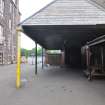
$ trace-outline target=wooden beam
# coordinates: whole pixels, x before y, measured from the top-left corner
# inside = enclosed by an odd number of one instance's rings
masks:
[[[104,50],[102,45],[101,50],[101,55],[102,67],[102,72],[104,72],[104,67],[103,69],[104,65]]]
[[[87,42],[87,45],[91,47],[92,46],[94,46],[101,43],[105,42],[105,35],[104,35],[102,36],[101,36],[91,41]]]
[[[91,57],[90,47],[88,45],[86,53],[87,64],[87,68],[89,72],[88,80],[92,80],[92,71],[90,67],[90,63]]]

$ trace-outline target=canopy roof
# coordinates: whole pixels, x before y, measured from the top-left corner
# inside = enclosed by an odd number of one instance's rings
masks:
[[[98,45],[103,43],[105,46],[105,35],[98,37],[95,39],[89,42],[87,42],[87,45],[91,47],[92,46]]]
[[[105,0],[90,0],[97,4],[101,6],[103,8],[105,8]]]
[[[98,7],[88,0],[55,0],[45,7],[25,20],[21,24],[25,33],[34,40],[36,41],[44,47],[48,49],[61,49],[65,45],[69,47],[72,46],[81,46],[86,43],[86,41],[92,40],[92,39],[104,34],[104,27],[100,27],[100,25],[95,25],[98,24],[105,24],[105,11],[103,11],[98,5]]]

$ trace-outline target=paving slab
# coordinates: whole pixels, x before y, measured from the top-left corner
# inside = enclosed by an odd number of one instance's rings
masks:
[[[34,71],[35,67],[35,66],[30,64],[28,65],[22,64],[21,68],[22,76],[21,75],[22,81],[22,86],[20,89],[16,89],[15,86],[16,69],[16,65],[0,66],[0,105],[105,105],[105,80],[96,79],[91,82],[89,82],[85,76],[83,74],[82,70],[76,69],[67,68],[53,67],[45,67],[42,71],[41,66],[40,64],[38,67],[38,75],[36,76]]]

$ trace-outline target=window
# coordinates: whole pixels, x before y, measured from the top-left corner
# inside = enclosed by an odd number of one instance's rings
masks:
[[[0,0],[0,15],[3,16],[4,10],[4,0]]]
[[[12,3],[10,3],[10,13],[12,13]]]
[[[0,24],[0,44],[2,44],[4,39],[3,38],[3,28]]]
[[[9,18],[9,29],[12,29],[12,22]]]
[[[10,50],[11,49],[11,38],[10,37],[8,38],[8,48]],[[9,35],[10,36],[10,35]]]
[[[15,8],[13,6],[13,13],[12,14],[13,18],[12,16],[13,24],[14,26],[15,20]]]
[[[15,3],[17,1],[15,0],[11,0]]]

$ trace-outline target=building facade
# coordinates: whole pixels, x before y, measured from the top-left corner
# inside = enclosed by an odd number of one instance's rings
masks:
[[[20,18],[19,7],[19,0],[0,0],[0,64],[8,64],[15,63],[16,61],[16,52],[17,48],[16,50],[17,43],[16,38],[17,40],[16,35],[16,27],[19,22]]]

